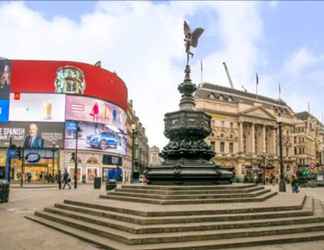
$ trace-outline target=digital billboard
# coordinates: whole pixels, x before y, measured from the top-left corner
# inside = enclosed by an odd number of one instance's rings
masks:
[[[65,111],[65,95],[55,94],[34,94],[24,93],[18,94],[10,93],[10,102],[9,121],[24,121],[47,122],[64,122],[65,120],[64,109]]]
[[[5,59],[0,59],[0,99],[4,99],[8,100],[9,98],[10,89],[11,81],[11,64],[9,60]]]
[[[8,122],[9,114],[9,100],[4,99],[0,99],[0,123],[6,123]]]
[[[66,120],[72,120],[90,122],[96,123],[100,123],[116,127],[124,131],[126,130],[126,114],[121,108],[116,105],[100,100],[93,98],[81,96],[66,96],[66,112],[65,116]]]
[[[25,122],[10,122],[6,124],[0,124],[0,147],[8,147],[11,137],[13,143],[17,146],[21,146],[27,149],[39,149],[56,146],[57,147],[63,147],[63,143],[64,123]]]
[[[76,145],[76,136],[78,133],[78,149],[89,150],[98,150],[103,152],[107,152],[119,154],[126,154],[127,142],[127,135],[123,130],[117,129],[112,126],[103,124],[95,123],[83,122],[67,121],[65,124],[65,140],[64,145],[66,149],[75,149]],[[79,131],[77,133],[77,127],[79,127]]]
[[[94,65],[80,62],[66,61],[29,60],[10,60],[12,71],[12,75],[10,87],[11,93],[51,93],[80,94],[101,99],[116,104],[124,110],[127,110],[128,105],[127,100],[127,87],[121,78],[115,73]]]

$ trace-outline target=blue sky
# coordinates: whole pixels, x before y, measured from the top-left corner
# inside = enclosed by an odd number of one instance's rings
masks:
[[[93,63],[101,59],[104,67],[118,73],[127,84],[130,98],[134,100],[135,107],[147,131],[151,144],[163,145],[166,141],[161,137],[163,129],[163,113],[177,109],[178,95],[176,87],[183,78],[183,66],[184,62],[182,26],[183,19],[187,19],[193,27],[201,26],[206,29],[196,50],[192,67],[194,80],[199,84],[200,76],[200,60],[204,61],[204,80],[214,83],[229,86],[221,62],[226,61],[230,70],[235,86],[240,89],[242,84],[252,93],[255,89],[255,75],[257,71],[260,77],[259,94],[278,98],[278,82],[282,87],[282,97],[296,112],[305,110],[309,101],[313,113],[319,118],[324,111],[322,108],[324,84],[324,34],[322,26],[324,22],[324,2],[261,1],[229,2],[147,2],[51,1],[28,1],[24,2],[0,2],[0,25],[3,34],[7,34],[11,39],[2,42],[0,49],[0,56],[12,58],[47,59],[67,59]]]

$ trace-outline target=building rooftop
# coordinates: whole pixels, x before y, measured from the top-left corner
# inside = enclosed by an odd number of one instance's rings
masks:
[[[219,85],[208,83],[201,83],[200,88],[206,89],[217,92],[223,92],[227,94],[232,94],[234,99],[238,99],[234,97],[241,97],[251,99],[257,99],[257,100],[266,102],[278,105],[284,106],[288,106],[283,100],[279,99],[275,99],[268,97],[260,95],[256,95],[256,94],[239,90]],[[204,98],[208,98],[208,92],[198,91],[197,90],[196,96]]]
[[[304,112],[300,112],[295,114],[298,119],[303,120],[307,120],[309,117],[316,120],[318,122],[319,122],[321,129],[322,130],[324,130],[324,125],[313,115],[307,111],[302,111]]]

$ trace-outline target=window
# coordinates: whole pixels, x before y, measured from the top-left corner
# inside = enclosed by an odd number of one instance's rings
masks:
[[[221,126],[224,127],[225,125],[225,121],[221,121]]]
[[[230,128],[233,129],[233,122],[230,123]]]
[[[295,155],[297,155],[297,148],[295,146],[294,151]]]
[[[232,141],[230,144],[229,142],[229,152],[232,153],[233,153],[234,149]]]
[[[215,152],[215,142],[213,140],[211,143],[212,150]]]
[[[223,153],[224,153],[225,149],[225,142],[220,142],[220,152]]]

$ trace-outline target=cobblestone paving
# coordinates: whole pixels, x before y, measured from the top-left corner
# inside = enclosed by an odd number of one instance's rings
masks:
[[[82,198],[89,199],[93,199],[105,190],[94,190],[92,185],[84,185],[75,190],[59,190],[51,188],[49,189],[18,189],[20,188],[11,189],[10,199],[10,203],[0,203],[0,250],[67,250],[71,249],[76,250],[99,250],[94,246],[79,240],[75,238],[45,227],[36,223],[31,222],[22,216],[32,213],[36,210],[39,210],[47,206],[51,206],[56,202],[61,202],[65,199],[78,199]],[[235,248],[241,250],[320,250],[324,250],[324,241],[277,245],[261,247]],[[324,203],[324,188],[308,188],[301,191],[323,201]],[[291,192],[289,187],[287,192]]]

